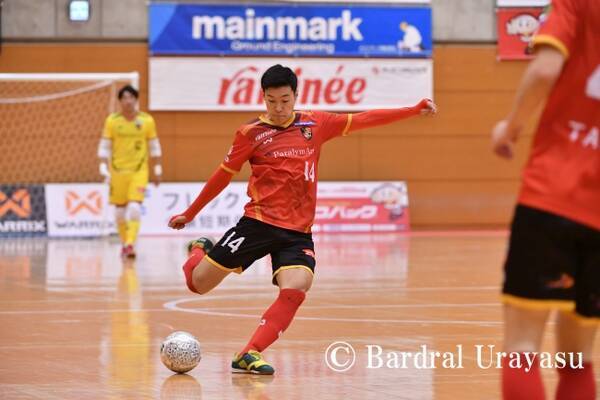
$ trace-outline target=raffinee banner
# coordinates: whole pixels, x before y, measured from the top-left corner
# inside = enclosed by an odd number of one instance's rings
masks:
[[[299,56],[390,57],[431,57],[432,45],[432,20],[430,7],[356,6],[296,4],[284,5],[263,5],[259,4],[241,5],[150,3],[149,12],[149,31],[150,52],[155,55],[220,55]]]
[[[298,109],[338,111],[356,111],[379,108],[393,108],[416,105],[422,98],[433,98],[433,68],[431,59],[368,59],[282,58],[275,60],[264,57],[234,57],[230,58],[216,57],[150,57],[149,62],[149,106],[151,110],[220,111],[263,111],[264,107],[260,79],[265,70],[277,62],[293,69],[298,77],[298,96],[296,105]]]

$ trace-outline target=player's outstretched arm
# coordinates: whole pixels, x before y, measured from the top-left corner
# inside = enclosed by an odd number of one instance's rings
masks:
[[[171,217],[168,225],[172,228],[179,230],[184,228],[187,223],[191,222],[202,209],[224,189],[228,186],[234,174],[232,174],[221,167],[219,167],[207,182],[197,197],[187,210],[180,214]]]
[[[352,114],[349,128],[349,132],[353,132],[359,130],[387,124],[418,115],[431,115],[437,113],[437,108],[433,101],[427,99],[423,99],[415,106],[396,109],[378,109]]]
[[[545,46],[538,51],[536,58],[529,65],[520,83],[511,111],[505,119],[498,122],[492,132],[492,141],[493,151],[499,156],[508,159],[512,158],[514,145],[520,133],[530,117],[541,103],[545,101],[561,73],[566,57],[559,51],[553,47]]]

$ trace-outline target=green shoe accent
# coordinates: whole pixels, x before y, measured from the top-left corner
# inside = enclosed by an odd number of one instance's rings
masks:
[[[203,249],[205,253],[208,253],[214,246],[213,241],[210,239],[205,237],[201,237],[201,238],[196,239],[189,242],[187,246],[188,254],[191,253],[192,249],[198,247]]]
[[[250,351],[242,355],[236,353],[232,362],[232,373],[240,373],[264,375],[271,375],[275,372],[272,366],[264,360],[259,352],[251,349]]]

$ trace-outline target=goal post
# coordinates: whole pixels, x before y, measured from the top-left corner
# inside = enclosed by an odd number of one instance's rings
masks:
[[[0,184],[16,184],[58,182],[97,182],[101,180],[98,173],[96,152],[104,121],[108,114],[118,109],[116,94],[120,87],[128,84],[139,87],[139,73],[12,73],[0,74]]]

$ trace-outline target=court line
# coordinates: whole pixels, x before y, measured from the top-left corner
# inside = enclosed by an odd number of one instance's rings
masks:
[[[441,324],[473,325],[484,326],[491,326],[500,325],[502,321],[488,321],[444,320],[430,320],[392,319],[338,318],[311,317],[297,316],[295,320],[317,321],[330,322],[344,322],[367,323],[396,323],[434,325]],[[180,305],[191,301],[196,301],[202,298],[183,298],[162,304],[164,308],[176,311],[216,316],[259,319],[261,315],[254,315],[216,311],[212,311],[204,309],[188,308],[180,307]],[[226,296],[226,298],[237,297],[247,298],[248,294]],[[262,293],[255,294],[258,297],[264,296]],[[215,299],[217,296],[211,298]]]
[[[103,313],[109,313],[126,312],[130,313],[147,312],[161,312],[170,311],[163,308],[151,309],[130,309],[103,309],[81,310],[34,310],[12,311],[0,311],[0,315],[18,315],[53,314],[63,314],[67,315],[74,314],[83,314],[88,313],[92,314]]]
[[[139,309],[125,308],[117,308],[113,309],[107,308],[92,309],[58,310],[9,310],[0,311],[0,315],[17,315],[21,314],[25,315],[40,314],[70,314],[93,313],[132,312],[159,312],[174,311],[189,312],[193,313],[197,312],[208,313],[218,313],[222,310],[264,310],[265,306],[247,307],[213,307],[200,309],[179,307],[178,305],[171,306],[172,301],[164,304],[164,308],[143,308]],[[375,305],[368,305],[360,306],[360,308],[386,309],[393,308],[464,308],[484,306],[500,306],[500,303],[476,303],[472,304],[437,304]],[[303,310],[316,309],[356,309],[357,305],[340,305],[312,306],[308,305],[302,307]],[[247,314],[240,314],[238,315],[250,318],[255,317]],[[193,302],[199,299],[186,299]],[[304,319],[309,317],[300,317]],[[239,314],[231,314],[233,316]]]
[[[497,307],[501,306],[501,303],[476,303],[468,304],[464,303],[462,304],[385,304],[379,305],[375,304],[363,305],[344,305],[340,304],[320,305],[304,305],[300,308],[303,310],[314,309],[356,309],[358,306],[360,309],[371,308],[377,309],[379,308],[383,309],[398,308],[459,308],[482,307]],[[214,311],[243,310],[264,310],[266,306],[237,307],[234,306],[230,307],[206,308],[203,310]]]
[[[247,298],[249,294],[245,293],[243,294],[228,294],[177,299],[163,304],[163,308],[157,309],[107,309],[85,310],[34,310],[12,311],[0,311],[0,315],[20,315],[43,314],[55,314],[59,313],[72,314],[92,313],[141,312],[153,312],[176,311],[207,315],[227,317],[248,318],[256,319],[260,316],[240,313],[224,312],[219,308],[213,311],[213,309],[201,309],[180,307],[179,305],[190,302],[203,302],[224,299]],[[429,324],[452,324],[465,325],[494,326],[502,323],[499,321],[445,320],[422,320],[404,319],[342,318],[308,317],[298,316],[297,320],[340,322],[382,323]],[[432,307],[444,307],[444,304],[433,304],[427,305],[423,304],[411,305],[390,305],[393,307],[415,308]],[[253,293],[252,297],[272,297],[272,293]],[[492,303],[475,303],[473,304],[460,304],[456,307],[475,307],[479,304],[494,304]],[[387,305],[368,305],[372,308],[386,308]],[[355,306],[343,305],[338,305],[342,308],[355,308]],[[337,305],[325,306],[325,308],[334,309]],[[450,304],[446,304],[447,308],[452,306]]]
[[[358,288],[349,284],[347,288],[339,288],[339,285],[332,284],[331,286],[321,286],[313,288],[310,292],[319,294],[326,293],[363,293],[367,290],[372,289],[376,289],[379,293],[383,291],[393,291],[418,292],[441,291],[451,292],[456,291],[496,291],[500,292],[500,286],[480,286],[458,287],[414,287],[392,286],[388,287],[375,285],[371,286],[365,286]],[[55,292],[75,294],[79,292],[83,292],[87,293],[92,292],[101,293],[118,291],[116,288],[107,286],[102,287],[92,286],[44,287],[47,291]],[[151,287],[150,290],[161,291],[185,291],[182,284],[177,286],[155,287]],[[223,286],[221,290],[230,290],[249,289],[256,288],[256,285],[240,286],[229,287]],[[149,290],[147,287],[141,287],[142,292]]]

